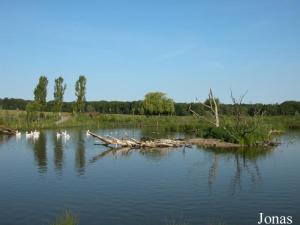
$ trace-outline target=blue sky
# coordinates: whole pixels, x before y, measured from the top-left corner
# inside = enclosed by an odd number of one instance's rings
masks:
[[[74,99],[74,84],[80,74],[87,76],[87,100],[135,100],[142,99],[145,93],[151,91],[164,91],[177,102],[193,101],[197,97],[205,100],[210,86],[223,102],[230,102],[229,92],[231,88],[236,96],[248,91],[246,102],[254,102],[273,103],[288,100],[300,100],[300,4],[298,0],[206,1],[173,0],[167,1],[41,1],[0,1],[0,97],[33,98],[33,89],[40,75],[46,75],[49,80],[49,96],[51,100],[55,76],[63,75],[68,85],[65,98],[69,101]]]

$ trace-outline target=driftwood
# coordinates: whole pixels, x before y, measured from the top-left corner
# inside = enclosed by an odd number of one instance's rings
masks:
[[[3,126],[0,126],[0,134],[9,135],[16,135],[17,131],[13,129]]]
[[[156,148],[158,149],[167,148],[171,148],[184,147],[191,148],[193,144],[205,147],[229,148],[243,147],[241,145],[225,142],[221,140],[216,139],[212,139],[196,138],[187,140],[181,139],[164,139],[150,140],[140,141],[132,138],[120,139],[110,136],[105,137],[95,134],[91,132],[87,132],[92,136],[98,139],[102,142],[101,144],[109,147],[113,147],[110,152],[111,153],[115,152],[113,150],[128,148],[131,149],[147,149],[151,148],[152,149]]]
[[[182,151],[185,152],[185,148],[192,148],[193,145],[201,146],[205,148],[235,149],[237,149],[245,146],[238,144],[231,143],[227,142],[217,139],[211,139],[197,138],[185,140],[183,139],[174,139],[176,140],[168,139],[159,139],[150,141],[148,140],[137,140],[132,138],[120,139],[110,136],[106,136],[104,137],[88,131],[88,134],[101,141],[101,145],[106,145],[109,149],[93,157],[90,161],[90,163],[94,163],[99,160],[107,156],[112,156],[116,157],[119,156],[125,157],[129,155],[133,151],[138,151],[143,154],[146,154],[152,151],[169,152],[173,148],[183,147]],[[257,143],[257,146],[266,147],[273,147],[278,145],[280,143],[273,142],[269,142],[261,143]]]
[[[103,145],[107,146],[112,145],[116,147],[122,147],[122,148],[126,147],[139,149],[140,148],[157,148],[180,147],[185,145],[185,142],[181,140],[163,139],[159,139],[151,141],[139,141],[132,138],[120,139],[111,136],[107,136],[105,137],[95,134],[91,132],[88,132],[90,135],[102,141]]]

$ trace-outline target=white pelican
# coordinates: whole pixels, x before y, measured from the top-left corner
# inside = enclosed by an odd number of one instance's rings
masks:
[[[39,132],[33,132],[33,137],[32,135],[33,139],[38,139],[40,135]]]
[[[69,139],[70,137],[70,135],[66,132],[68,131],[64,131],[62,132],[57,132],[57,138],[62,138]]]
[[[33,132],[31,131],[30,133],[26,131],[25,135],[26,137],[27,138],[31,138],[33,136]]]
[[[21,131],[20,133],[17,129],[16,133],[16,137],[19,137],[17,138],[21,137]]]
[[[36,136],[39,136],[40,134],[40,132],[36,130],[32,133]]]

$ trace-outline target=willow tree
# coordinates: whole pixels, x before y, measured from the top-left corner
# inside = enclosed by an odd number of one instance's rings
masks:
[[[166,97],[166,94],[161,92],[151,92],[146,94],[144,99],[142,105],[143,108],[145,113],[151,115],[169,114],[173,114],[175,112],[174,101],[171,99]]]
[[[66,89],[66,84],[64,84],[64,79],[61,77],[57,77],[59,78],[55,79],[54,94],[54,112],[58,112],[59,113],[61,112],[64,98],[64,94]]]
[[[86,92],[86,83],[87,81],[85,76],[81,75],[77,81],[75,87],[75,94],[77,98],[75,105],[75,111],[80,113],[84,112],[86,97],[85,98]]]
[[[46,106],[47,90],[48,80],[46,76],[41,76],[37,85],[34,90],[34,100],[35,102],[38,106],[39,111],[43,111],[42,112],[45,110]]]

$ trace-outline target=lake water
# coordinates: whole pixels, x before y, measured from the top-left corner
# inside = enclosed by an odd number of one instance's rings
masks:
[[[112,151],[103,154],[108,148],[101,145],[95,145],[95,139],[86,137],[85,130],[69,130],[71,137],[69,141],[57,140],[55,131],[47,130],[42,132],[40,138],[36,141],[13,137],[8,139],[0,136],[0,224],[13,225],[26,224],[35,225],[48,224],[67,209],[80,216],[80,224],[130,225],[153,224],[210,224],[247,225],[257,224],[259,212],[271,215],[293,216],[294,224],[300,224],[300,133],[289,133],[280,137],[281,145],[271,150],[252,149],[247,151],[213,150],[196,147],[183,149],[143,151],[133,150],[128,152],[124,151],[117,153]],[[177,134],[155,133],[149,131],[125,129],[94,130],[94,132],[103,135],[108,134],[119,137],[126,135],[138,138],[142,136],[181,136]]]

